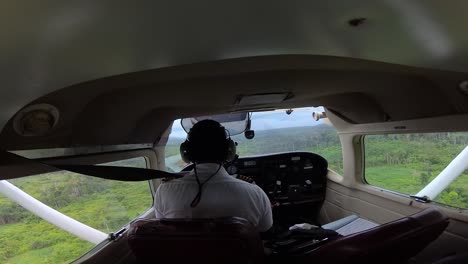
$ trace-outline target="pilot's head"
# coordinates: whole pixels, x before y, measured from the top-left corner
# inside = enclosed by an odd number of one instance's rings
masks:
[[[207,119],[197,122],[188,133],[187,140],[181,144],[180,150],[182,158],[185,162],[204,163],[221,163],[232,160],[235,155],[235,144],[229,137],[224,127],[217,121]]]

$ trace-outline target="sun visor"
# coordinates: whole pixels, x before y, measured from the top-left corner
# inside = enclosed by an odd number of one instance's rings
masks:
[[[228,131],[231,136],[243,133],[247,128],[249,117],[249,112],[241,112],[239,113],[232,113],[216,115],[205,116],[186,118],[181,119],[181,124],[185,131],[188,133],[193,126],[198,122],[202,120],[209,119],[214,120],[218,122]]]
[[[237,101],[236,99],[235,105],[239,107],[264,105],[275,104],[276,104],[280,103],[288,99],[293,97],[292,93],[267,93],[263,94],[258,94],[244,95],[238,96]]]

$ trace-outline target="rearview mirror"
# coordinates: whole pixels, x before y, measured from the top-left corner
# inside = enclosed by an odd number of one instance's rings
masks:
[[[232,113],[216,115],[204,116],[199,117],[185,118],[181,119],[181,124],[184,130],[188,133],[193,126],[198,122],[202,120],[209,119],[214,120],[218,122],[229,132],[230,136],[237,135],[243,133],[247,129],[250,118],[248,112],[242,112],[240,113]]]

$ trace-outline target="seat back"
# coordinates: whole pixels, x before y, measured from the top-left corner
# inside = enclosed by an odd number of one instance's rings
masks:
[[[137,220],[131,223],[128,237],[129,244],[139,263],[183,263],[181,262],[192,263],[259,263],[263,262],[263,245],[259,234],[249,221],[236,217],[229,218],[209,219],[167,219],[149,220],[143,219]]]
[[[327,243],[312,252],[305,257],[304,263],[328,263],[403,263],[418,253],[434,240],[442,233],[449,223],[449,219],[436,209],[430,208],[423,211],[371,229],[350,235],[338,238]]]

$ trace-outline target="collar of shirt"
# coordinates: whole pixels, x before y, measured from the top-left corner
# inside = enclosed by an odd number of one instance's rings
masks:
[[[214,175],[210,181],[215,180],[215,178],[218,178],[231,177],[226,171],[222,165],[220,169],[220,164],[214,163],[204,163],[200,164],[196,164],[197,174],[201,182],[205,181],[209,177],[213,175],[218,169],[219,167],[219,170],[216,175]],[[190,174],[184,177],[185,178],[191,178],[195,179],[195,174],[193,169]]]

